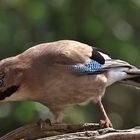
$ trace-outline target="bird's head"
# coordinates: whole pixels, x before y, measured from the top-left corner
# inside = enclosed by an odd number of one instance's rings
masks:
[[[17,94],[17,92],[20,88],[22,81],[23,77],[23,73],[22,68],[16,60],[16,58],[14,61],[14,58],[10,58],[2,60],[0,62],[0,101],[8,100],[9,101],[13,100],[13,95],[16,94]]]

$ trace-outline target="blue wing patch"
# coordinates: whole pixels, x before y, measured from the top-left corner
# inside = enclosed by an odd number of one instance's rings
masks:
[[[91,60],[90,63],[85,64],[81,66],[75,65],[70,65],[69,68],[73,71],[77,73],[79,73],[92,74],[102,71],[102,65],[96,61],[95,60]]]

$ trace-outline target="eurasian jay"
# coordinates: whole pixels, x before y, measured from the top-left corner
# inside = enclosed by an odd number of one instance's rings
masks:
[[[30,48],[24,52],[16,56],[4,59],[0,61],[0,99],[2,102],[9,101],[26,101],[26,100],[39,102],[47,106],[53,114],[55,122],[62,122],[63,113],[64,109],[72,105],[77,104],[86,103],[91,100],[94,100],[99,106],[102,116],[101,123],[108,127],[112,127],[112,124],[107,115],[101,101],[102,98],[105,93],[106,88],[116,82],[134,86],[140,88],[140,70],[126,62],[121,60],[112,59],[107,55],[95,48],[85,44],[76,41],[66,40],[62,40],[60,41],[40,44]]]

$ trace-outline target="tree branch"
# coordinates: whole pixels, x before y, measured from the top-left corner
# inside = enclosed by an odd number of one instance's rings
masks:
[[[134,129],[122,130],[118,130],[111,128],[101,128],[99,124],[75,124],[50,124],[45,122],[41,122],[39,123],[35,123],[24,126],[13,131],[0,138],[0,140],[56,140],[69,139],[74,140],[76,139],[83,140],[87,139],[92,140],[139,140],[140,138],[140,127],[132,128]]]

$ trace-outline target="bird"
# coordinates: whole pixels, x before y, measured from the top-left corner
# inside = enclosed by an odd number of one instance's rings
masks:
[[[34,46],[15,56],[14,56],[0,60],[0,102],[21,101],[32,101],[39,102],[44,105],[47,106],[52,113],[54,117],[53,121],[57,123],[61,123],[63,119],[63,113],[65,109],[76,104],[85,104],[91,101],[95,101],[100,110],[101,114],[101,118],[100,123],[106,127],[113,127],[113,126],[106,112],[102,103],[102,98],[104,95],[107,87],[108,87],[115,83],[121,83],[125,85],[132,86],[140,89],[140,70],[134,66],[122,60],[112,58],[97,48],[77,41],[71,40],[60,40],[57,41],[39,44]]]

